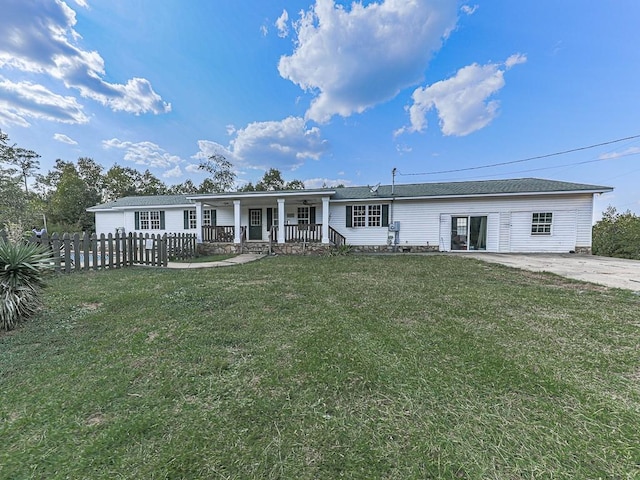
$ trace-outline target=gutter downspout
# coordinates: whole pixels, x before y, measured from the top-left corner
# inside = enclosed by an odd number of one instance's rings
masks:
[[[394,205],[395,197],[394,199],[395,192],[394,194],[395,184],[395,177],[397,172],[397,168],[395,166],[392,170],[392,182],[391,195],[392,197],[390,207],[390,223],[393,222]],[[397,246],[399,243],[399,231],[394,231],[394,236],[393,253],[397,252]]]

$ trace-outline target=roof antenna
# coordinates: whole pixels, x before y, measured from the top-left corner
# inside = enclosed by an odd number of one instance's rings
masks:
[[[373,187],[369,186],[368,187],[371,193],[376,194],[380,185],[380,183],[379,183],[374,186]]]
[[[395,180],[396,172],[397,174],[397,169],[395,166],[392,170],[392,182],[391,195],[394,195]]]

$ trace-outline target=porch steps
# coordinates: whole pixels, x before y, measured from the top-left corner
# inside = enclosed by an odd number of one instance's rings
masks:
[[[242,253],[265,254],[269,254],[269,242],[244,242],[242,246]]]

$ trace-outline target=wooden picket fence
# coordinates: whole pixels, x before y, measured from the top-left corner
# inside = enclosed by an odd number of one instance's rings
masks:
[[[131,233],[123,235],[116,234],[100,235],[85,233],[80,233],[59,235],[55,233],[50,236],[45,233],[40,236],[33,235],[27,241],[44,245],[51,251],[51,261],[56,271],[66,273],[77,271],[115,269],[138,265],[166,267],[170,259],[182,260],[194,257],[196,253],[196,234],[137,234]],[[0,241],[7,241],[7,236],[4,231],[0,231]]]

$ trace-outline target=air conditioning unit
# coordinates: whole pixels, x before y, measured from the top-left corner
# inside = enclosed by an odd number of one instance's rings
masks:
[[[400,222],[398,221],[394,221],[396,222],[390,222],[388,228],[388,230],[392,232],[396,232],[400,231]]]

